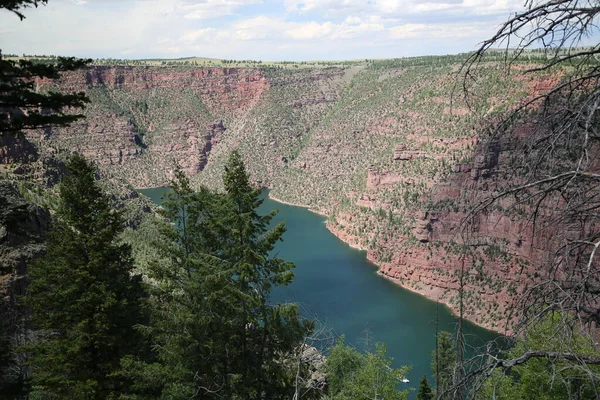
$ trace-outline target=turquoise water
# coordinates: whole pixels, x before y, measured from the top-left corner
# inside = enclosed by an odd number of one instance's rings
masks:
[[[330,233],[325,226],[325,218],[302,208],[279,203],[267,198],[259,210],[264,214],[274,209],[280,210],[274,222],[285,221],[287,228],[284,240],[277,245],[276,252],[279,256],[296,264],[294,283],[288,286],[274,290],[272,301],[291,301],[299,304],[305,316],[317,318],[339,335],[345,335],[346,341],[360,349],[364,347],[365,333],[368,329],[371,342],[384,342],[387,346],[389,356],[393,357],[395,366],[412,365],[412,370],[407,377],[410,381],[408,387],[417,387],[422,375],[431,376],[430,364],[432,352],[435,346],[435,315],[438,308],[440,329],[455,332],[457,321],[447,308],[398,286],[376,274],[376,267],[367,261],[365,252],[353,249]],[[479,346],[498,335],[465,322],[465,334],[470,345]],[[158,203],[166,188],[139,190]]]

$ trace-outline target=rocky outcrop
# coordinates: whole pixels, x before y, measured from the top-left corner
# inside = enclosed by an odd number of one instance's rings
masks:
[[[22,163],[28,163],[36,160],[38,156],[36,147],[23,135],[18,134],[18,135],[11,132],[0,132],[0,165],[10,165]]]
[[[416,150],[408,150],[406,145],[398,145],[394,151],[393,159],[397,161],[406,161],[411,160],[415,158],[428,156],[427,152]]]
[[[32,260],[39,256],[43,250],[43,239],[49,225],[49,217],[46,211],[39,207],[26,202],[12,183],[2,180],[0,184],[0,258],[2,262],[0,270],[2,293],[7,294],[23,294],[26,286],[23,280],[26,274],[26,265]]]
[[[506,183],[498,173],[515,147],[516,137],[506,137],[479,146],[471,162],[455,164],[452,173],[445,182],[434,185],[429,203],[431,208],[414,211],[409,236],[384,238],[377,249],[369,251],[368,258],[381,266],[379,273],[410,289],[446,304],[453,310],[458,311],[459,276],[463,275],[465,292],[467,297],[465,313],[466,317],[480,325],[504,333],[510,333],[519,312],[514,307],[519,295],[546,276],[542,267],[551,263],[559,242],[555,239],[570,228],[566,226],[548,225],[538,225],[535,232],[530,216],[533,211],[525,207],[509,212],[510,199],[498,202],[494,208],[484,210],[471,219],[467,218],[472,205],[492,196]],[[457,247],[466,244],[473,250],[467,258]],[[542,208],[541,213],[548,217],[552,211]],[[416,242],[410,245],[410,237]]]
[[[369,189],[377,189],[383,187],[387,185],[391,185],[399,183],[407,183],[409,184],[415,182],[409,178],[408,179],[398,175],[392,172],[379,172],[375,167],[371,166],[368,168],[367,187]]]

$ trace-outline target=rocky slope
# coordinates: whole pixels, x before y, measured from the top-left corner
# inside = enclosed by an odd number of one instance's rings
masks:
[[[526,218],[527,210],[512,214],[501,209],[482,215],[472,228],[481,244],[478,254],[466,260],[455,251],[457,245],[473,238],[460,237],[458,228],[471,202],[493,191],[496,172],[512,149],[512,138],[490,144],[481,140],[481,118],[493,118],[557,81],[559,74],[537,74],[524,79],[517,73],[507,77],[498,65],[490,62],[482,71],[482,84],[477,88],[475,105],[469,108],[458,95],[451,101],[460,56],[378,61],[331,67],[281,68],[235,68],[98,66],[67,75],[59,82],[40,82],[41,89],[86,90],[92,101],[85,121],[66,129],[57,129],[27,138],[45,152],[77,151],[96,161],[101,169],[137,187],[165,185],[177,161],[197,184],[219,185],[223,162],[230,149],[239,148],[256,183],[272,189],[273,196],[287,202],[305,205],[328,216],[327,227],[352,246],[368,250],[368,258],[380,266],[380,273],[406,287],[456,308],[460,268],[468,272],[465,284],[469,320],[499,331],[510,330],[511,308],[518,293],[533,279],[536,269],[549,255],[551,244],[527,242],[532,235]],[[14,168],[21,161],[7,149],[0,149],[4,164]]]

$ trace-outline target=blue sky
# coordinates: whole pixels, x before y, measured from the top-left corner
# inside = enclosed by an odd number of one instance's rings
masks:
[[[511,13],[522,9],[524,0],[234,0],[49,0],[48,5],[25,11],[26,19],[22,21],[8,11],[0,11],[0,49],[5,53],[50,54],[98,58],[171,58],[193,56],[234,59],[277,60],[316,60],[386,58],[432,54],[450,54],[473,50],[478,43],[492,35]]]

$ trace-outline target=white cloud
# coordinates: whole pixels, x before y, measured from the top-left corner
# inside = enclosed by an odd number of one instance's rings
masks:
[[[177,54],[181,53],[182,49],[181,47],[177,46],[171,46],[166,48],[167,52],[173,54]]]
[[[208,40],[228,40],[235,41],[272,40],[279,41],[285,38],[298,41],[305,40],[328,39],[326,40],[352,39],[376,32],[384,32],[385,25],[376,18],[371,18],[366,21],[356,18],[349,19],[337,24],[331,21],[319,22],[314,21],[300,22],[292,22],[281,19],[276,19],[265,16],[259,16],[254,18],[243,20],[233,23],[230,27],[221,29],[205,28],[187,32],[180,37],[181,41],[189,43],[201,42]]]
[[[409,39],[418,37],[426,32],[427,25],[423,24],[408,24],[400,26],[396,26],[389,29],[390,37],[394,39]]]
[[[458,23],[450,24],[407,24],[393,27],[388,30],[390,38],[398,40],[405,39],[426,39],[437,38],[441,39],[462,38],[482,38],[493,34],[494,26],[490,27],[489,24],[474,24],[466,25]]]
[[[373,7],[371,3],[363,0],[284,0],[284,4],[288,12],[293,12],[303,14],[311,12],[318,12],[327,17],[338,16],[342,16],[350,14],[358,14],[370,11]]]
[[[429,13],[444,13],[459,14],[463,16],[486,15],[505,13],[523,8],[523,0],[401,0],[374,0],[370,1],[352,0],[285,0],[286,11],[300,14],[319,13],[328,16],[339,16],[346,15],[350,12],[356,15],[362,15],[367,14],[378,15],[384,18],[406,18],[417,15],[425,16]]]
[[[258,4],[262,4],[262,0],[188,0],[182,2],[181,7],[185,14],[184,18],[191,19],[210,19],[233,14],[235,10],[243,6],[246,6]]]
[[[165,36],[159,36],[156,43],[159,44],[165,44],[170,42],[172,40],[169,37]]]
[[[52,0],[45,6],[27,10],[27,19],[22,22],[11,14],[0,12],[0,47],[5,53],[54,54],[94,57],[129,57],[133,58],[197,56],[267,60],[298,59],[374,58],[446,53],[472,50],[477,43],[489,36],[498,25],[506,19],[509,10],[521,5],[521,0],[286,0],[159,0]]]
[[[204,28],[198,30],[187,32],[179,38],[180,40],[187,43],[192,43],[197,41],[205,39],[214,38],[216,33],[216,29],[212,28]]]
[[[233,24],[228,32],[222,32],[220,37],[226,37],[230,36],[233,40],[239,40],[243,41],[254,40],[260,40],[270,38],[276,38],[286,24],[283,20],[275,19],[265,16],[259,16],[257,17],[239,21]]]
[[[317,39],[321,38],[332,33],[335,25],[331,22],[320,23],[314,22],[310,22],[306,23],[298,24],[296,26],[289,29],[285,31],[286,36],[296,40]]]

